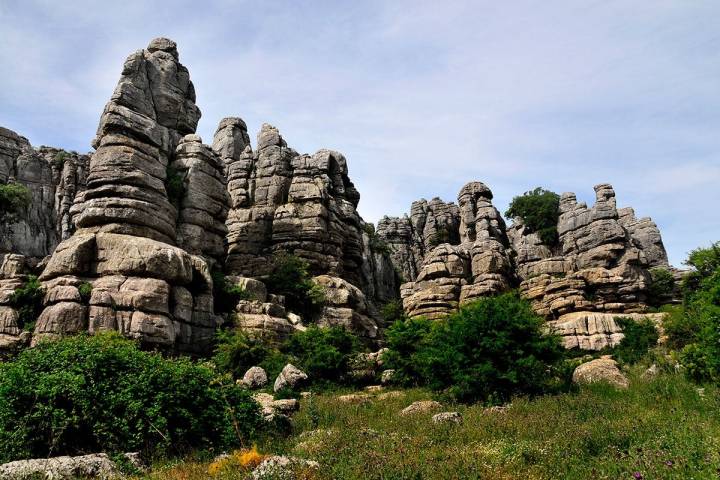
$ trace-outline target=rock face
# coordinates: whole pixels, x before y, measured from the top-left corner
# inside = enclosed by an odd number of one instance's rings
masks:
[[[27,139],[10,130],[0,127],[0,183],[17,183],[28,188],[31,196],[29,206],[16,212],[5,212],[0,219],[0,252],[9,252],[19,254],[27,257],[28,262],[35,263],[52,252],[60,241],[69,237],[74,231],[70,210],[76,194],[85,189],[88,170],[89,156],[72,153],[48,147],[33,148]]]
[[[646,292],[650,279],[648,269],[652,266],[667,266],[667,257],[657,227],[648,219],[636,220],[631,209],[623,209],[620,214],[616,207],[615,192],[608,183],[595,186],[596,201],[592,208],[577,203],[574,193],[563,194],[560,201],[560,215],[558,225],[559,242],[557,246],[549,247],[541,244],[535,234],[526,235],[524,227],[518,223],[511,230],[510,236],[518,254],[516,259],[518,275],[523,280],[519,288],[532,302],[536,312],[551,318],[557,318],[566,313],[577,311],[624,313],[643,312],[646,308]]]
[[[91,157],[86,189],[78,194],[70,211],[77,228],[74,235],[58,245],[41,276],[46,292],[45,309],[38,319],[33,340],[83,331],[116,330],[147,345],[190,352],[206,352],[219,319],[214,314],[210,265],[223,255],[222,243],[224,216],[227,209],[221,160],[193,134],[201,112],[194,104],[195,93],[186,68],[180,64],[175,43],[166,39],[155,39],[146,49],[135,52],[126,60],[120,80],[103,113],[93,145],[97,150]],[[92,293],[87,301],[80,298],[78,287],[86,283],[92,285]],[[178,190],[177,207],[171,203],[168,192]],[[169,165],[173,172],[168,180]]]
[[[447,239],[458,238],[459,244],[442,243],[428,252],[422,260],[420,270],[414,281],[403,284],[401,290],[404,308],[411,317],[424,316],[430,318],[438,318],[454,311],[461,304],[480,297],[502,292],[512,285],[514,274],[509,253],[509,244],[502,216],[492,204],[492,194],[489,188],[480,182],[471,182],[461,189],[458,198],[459,207],[455,209],[447,207],[445,211],[459,213],[458,231],[448,230]],[[452,221],[444,225],[454,225]]]
[[[65,456],[42,459],[20,460],[0,465],[0,479],[7,480],[23,480],[35,478],[69,479],[80,478],[115,479],[124,478],[115,464],[106,453],[73,456]]]
[[[373,301],[386,301],[395,297],[397,289],[396,275],[388,256],[373,250],[371,240],[356,209],[360,196],[348,176],[347,162],[341,153],[323,149],[312,155],[300,154],[290,148],[275,127],[264,123],[258,135],[256,150],[252,150],[245,124],[240,118],[224,118],[217,129],[213,143],[214,151],[224,162],[231,207],[227,219],[227,254],[225,269],[229,274],[262,279],[269,274],[274,253],[282,251],[291,253],[307,261],[311,270],[327,288],[330,301],[318,322],[323,325],[343,325],[368,338],[375,338],[378,334],[378,316]],[[256,331],[270,328],[279,333],[287,328],[283,321],[264,322],[261,327],[257,319],[240,319]],[[243,310],[244,315],[258,315]]]
[[[620,315],[600,312],[573,312],[562,315],[558,320],[552,320],[548,322],[548,326],[561,337],[564,347],[570,349],[575,348],[586,350],[598,351],[608,347],[616,347],[624,337],[622,330],[616,319]],[[629,313],[620,316],[637,321],[647,318],[658,324],[666,314],[660,313]]]

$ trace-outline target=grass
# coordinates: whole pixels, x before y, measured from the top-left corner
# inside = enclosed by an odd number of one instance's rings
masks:
[[[257,444],[259,452],[292,455],[315,460],[322,464],[318,474],[307,478],[334,479],[620,479],[627,478],[664,479],[717,478],[720,471],[720,393],[716,387],[707,386],[702,395],[696,386],[677,374],[662,374],[650,380],[641,379],[639,367],[630,372],[631,387],[623,392],[604,385],[585,386],[577,392],[534,399],[516,399],[505,413],[487,412],[481,404],[471,406],[444,404],[444,410],[459,410],[465,419],[462,425],[433,425],[429,413],[404,418],[397,413],[415,400],[433,398],[430,393],[419,389],[403,390],[401,397],[382,400],[375,398],[367,404],[349,404],[339,401],[336,394],[322,394],[303,400],[301,409],[293,419],[294,433],[286,437],[268,437]],[[188,480],[214,478],[222,480],[247,478],[248,471],[241,469],[226,470],[213,477],[208,474],[209,461],[197,459],[157,466],[148,478]]]

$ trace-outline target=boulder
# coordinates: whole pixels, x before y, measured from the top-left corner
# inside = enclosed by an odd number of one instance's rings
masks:
[[[254,366],[247,370],[244,375],[241,381],[244,385],[252,389],[261,388],[268,384],[268,380],[267,375],[264,369],[258,366]]]
[[[452,412],[443,412],[433,415],[432,422],[436,424],[462,424],[462,415],[458,412],[454,411]]]
[[[430,400],[423,400],[414,402],[410,405],[403,409],[400,413],[401,416],[406,416],[411,415],[428,413],[439,409],[443,407],[439,402]]]
[[[607,357],[603,357],[580,365],[574,370],[572,378],[573,382],[577,384],[588,384],[598,382],[605,382],[618,388],[625,389],[629,387],[629,381],[620,370],[616,361]]]
[[[286,388],[295,389],[302,385],[309,378],[306,374],[292,364],[287,364],[277,377],[274,383],[274,391],[276,392]]]
[[[35,478],[69,479],[80,478],[117,479],[124,478],[113,461],[103,453],[78,456],[64,456],[41,459],[19,460],[0,465],[0,479],[7,480],[29,480]]]

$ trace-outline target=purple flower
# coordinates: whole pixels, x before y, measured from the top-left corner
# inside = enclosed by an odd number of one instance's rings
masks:
[[[674,462],[671,460],[667,460],[665,463],[665,465],[669,467],[673,466]]]
[[[644,478],[642,474],[639,472],[634,472],[633,474],[633,478],[636,480],[642,480]]]

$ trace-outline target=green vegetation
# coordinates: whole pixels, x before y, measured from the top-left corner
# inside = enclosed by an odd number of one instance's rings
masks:
[[[18,327],[24,330],[29,331],[34,330],[35,323],[43,309],[43,300],[45,292],[37,277],[30,275],[22,286],[14,291],[10,299],[10,305],[18,311]]]
[[[29,189],[24,185],[13,183],[8,183],[6,184],[0,184],[0,214],[9,214],[18,213],[30,206],[32,199],[32,195]]]
[[[381,314],[384,321],[386,325],[390,325],[397,321],[406,319],[406,316],[403,307],[402,301],[398,299],[389,302],[384,305],[381,310]]]
[[[521,218],[528,231],[537,233],[543,243],[549,246],[556,245],[558,240],[557,225],[559,214],[559,195],[551,191],[539,187],[531,191],[526,192],[521,196],[514,197],[508,209],[505,213],[506,218],[511,219],[517,217]]]
[[[287,357],[277,349],[260,340],[250,338],[240,330],[224,331],[218,332],[215,351],[212,359],[214,363],[221,372],[229,373],[236,379],[240,379],[248,369],[254,366],[259,366],[265,369],[269,378],[273,378],[279,374],[287,361]]]
[[[160,451],[164,453],[182,452],[192,448],[224,448],[246,442],[255,435],[260,422],[257,405],[251,400],[249,394],[228,379],[218,378],[211,367],[183,358],[171,360],[154,353],[143,352],[132,342],[121,338],[116,334],[105,334],[92,337],[82,335],[51,342],[43,342],[37,347],[23,351],[14,361],[0,364],[0,463],[22,458],[42,458],[47,456],[93,452]]]
[[[287,309],[302,316],[303,320],[309,321],[321,311],[325,301],[325,293],[323,288],[314,282],[309,272],[309,265],[304,259],[285,252],[278,252],[273,256],[270,274],[266,281],[269,292],[285,296],[285,304]]]
[[[79,285],[78,290],[82,301],[86,304],[88,303],[92,294],[93,287],[91,283],[87,282],[84,282]]]
[[[283,351],[295,359],[296,365],[308,375],[310,381],[317,385],[345,383],[349,382],[350,361],[360,352],[360,343],[356,336],[348,332],[342,327],[320,328],[316,326],[310,326],[306,331],[294,333],[283,347]]]
[[[564,480],[607,479],[663,479],[716,478],[720,463],[720,393],[716,387],[708,387],[701,397],[694,385],[681,375],[663,374],[648,380],[641,377],[641,367],[629,372],[630,386],[629,390],[617,390],[602,384],[583,387],[580,391],[532,399],[516,398],[505,413],[488,412],[480,405],[443,403],[442,411],[460,411],[463,416],[463,425],[433,424],[429,413],[401,417],[398,412],[414,401],[432,398],[431,392],[415,389],[402,391],[399,397],[373,400],[361,405],[343,403],[332,393],[317,395],[305,402],[293,419],[293,433],[287,437],[266,437],[258,443],[258,451],[267,454],[287,454],[316,460],[321,464],[317,474],[301,478],[319,479],[451,479],[455,478]],[[207,480],[209,461],[194,460],[156,466],[156,471],[148,477],[157,480]],[[237,469],[224,471],[214,478],[221,480],[249,478],[247,472]]]
[[[670,315],[664,325],[669,340],[669,344],[676,348],[681,348],[680,360],[690,377],[701,382],[710,381],[714,383],[720,382],[720,243],[716,243],[707,248],[699,248],[691,252],[686,263],[694,269],[684,280],[682,288],[683,294],[682,308],[670,310]]]
[[[608,352],[613,355],[614,359],[623,364],[634,364],[638,362],[647,354],[649,350],[656,346],[659,337],[657,329],[654,322],[648,319],[638,321],[625,317],[617,317],[616,321],[622,329],[624,337],[619,344]]]
[[[381,254],[390,254],[391,252],[389,245],[382,239],[377,235],[374,225],[371,223],[367,223],[363,225],[364,232],[368,235],[369,239],[369,246],[370,250],[374,253]]]
[[[657,267],[650,270],[651,280],[648,290],[648,303],[651,305],[656,307],[661,305],[669,300],[675,286],[675,281],[673,275],[668,269],[661,267]]]
[[[178,172],[175,168],[169,165],[166,171],[166,175],[165,186],[169,201],[175,206],[179,206],[185,194],[185,189],[184,176]]]
[[[215,313],[228,313],[233,311],[240,300],[251,300],[251,294],[245,290],[240,286],[232,283],[228,281],[222,271],[218,269],[212,269],[211,274],[213,285],[213,293],[214,309]]]
[[[507,294],[482,299],[463,307],[456,313],[442,320],[414,319],[394,324],[387,333],[387,341],[390,351],[385,357],[388,368],[396,369],[397,378],[405,384],[428,385],[432,390],[441,391],[460,401],[502,402],[518,394],[535,395],[553,391],[565,381],[560,368],[564,352],[557,337],[542,332],[543,319],[533,313],[529,304],[515,293]]]
[[[70,155],[70,153],[66,151],[62,150],[58,152],[57,152],[53,159],[52,164],[60,171],[63,167],[65,162]]]

